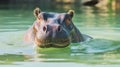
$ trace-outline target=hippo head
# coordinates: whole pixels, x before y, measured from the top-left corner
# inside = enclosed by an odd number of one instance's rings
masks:
[[[40,12],[42,11],[38,8],[37,7],[34,11],[34,14],[36,18],[36,20],[33,25],[29,30],[31,32],[27,33],[29,34],[28,37],[30,37],[31,40],[38,46],[43,48],[50,47],[64,47],[68,46],[71,42],[72,39],[71,34],[72,30],[74,27],[73,23],[72,22],[72,18],[74,14],[74,11],[73,10],[69,10],[68,13],[61,13],[45,12]]]

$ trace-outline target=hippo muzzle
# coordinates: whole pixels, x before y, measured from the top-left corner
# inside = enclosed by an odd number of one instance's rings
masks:
[[[57,22],[53,20],[52,22],[49,22],[49,24],[44,24],[46,25],[41,26],[39,32],[36,33],[35,42],[37,45],[37,46],[42,47],[64,47],[68,46],[71,42],[70,34],[68,34],[68,32],[63,28],[65,27],[60,26],[62,25],[57,24]]]

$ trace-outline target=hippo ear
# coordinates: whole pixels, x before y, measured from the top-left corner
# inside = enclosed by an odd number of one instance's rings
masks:
[[[69,9],[68,14],[70,14],[71,17],[75,16],[74,15],[74,10],[70,10]]]
[[[41,12],[40,7],[39,9],[38,7],[34,9],[34,13],[33,13],[36,18],[38,18],[39,13]]]

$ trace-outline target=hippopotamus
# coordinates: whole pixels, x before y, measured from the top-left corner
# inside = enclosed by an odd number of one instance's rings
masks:
[[[73,10],[69,10],[67,13],[63,13],[47,12],[43,12],[39,9],[41,8],[36,8],[34,11],[34,15],[36,19],[32,26],[29,28],[25,36],[25,38],[27,41],[31,41],[32,42],[37,46],[43,48],[53,47],[57,48],[61,48],[66,47],[72,43],[76,43],[83,42],[89,39],[91,39],[91,37],[87,35],[81,34],[81,33],[78,29],[74,24],[72,20],[72,19],[74,15],[74,11]]]

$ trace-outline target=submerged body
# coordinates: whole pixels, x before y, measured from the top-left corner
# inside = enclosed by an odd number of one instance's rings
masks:
[[[36,45],[43,48],[50,47],[65,47],[69,45],[71,43],[76,43],[88,40],[89,39],[90,39],[92,38],[86,35],[81,34],[80,32],[73,23],[72,20],[72,19],[74,15],[74,11],[71,10],[67,13],[57,13],[45,12],[41,12],[39,8],[37,8],[34,10],[34,14],[36,18],[36,20],[33,24],[31,28],[30,28],[26,34],[25,38],[27,39],[25,40],[32,41],[36,44],[34,45]]]

